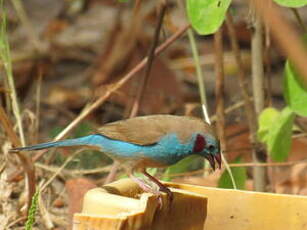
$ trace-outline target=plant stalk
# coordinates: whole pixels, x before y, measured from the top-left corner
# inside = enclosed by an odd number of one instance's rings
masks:
[[[211,123],[208,114],[207,106],[206,93],[206,89],[205,89],[203,73],[202,72],[199,58],[199,54],[197,48],[195,38],[192,29],[189,29],[187,33],[188,33],[188,35],[191,47],[196,70],[198,82],[200,96],[202,108],[205,120],[206,120],[206,122],[210,124]]]
[[[258,117],[264,108],[264,99],[265,101],[264,92],[264,79],[263,44],[263,28],[262,23],[260,19],[257,14],[254,14],[253,27],[254,28],[251,40],[251,48],[252,56],[251,54],[252,62],[252,80],[254,103],[256,116]],[[265,191],[266,185],[266,167],[254,167],[253,169],[254,183],[254,187],[256,191]],[[253,153],[253,161],[256,163],[261,163],[266,162],[266,158],[262,150],[256,147]],[[257,143],[258,147],[261,143]],[[257,122],[256,124],[257,128],[258,128]]]
[[[244,100],[245,106],[245,110],[249,128],[250,134],[250,141],[253,147],[252,151],[252,155],[254,156],[258,156],[262,151],[261,145],[258,143],[256,134],[257,132],[257,122],[255,109],[249,96],[247,82],[246,74],[244,68],[243,62],[242,61],[241,54],[233,22],[232,18],[230,14],[227,14],[226,22],[233,52],[237,63],[239,72],[238,73],[238,78],[239,84],[241,91],[242,96]],[[256,173],[255,180],[261,180],[263,179],[258,179],[258,175],[261,175]],[[254,183],[258,185],[258,182]]]

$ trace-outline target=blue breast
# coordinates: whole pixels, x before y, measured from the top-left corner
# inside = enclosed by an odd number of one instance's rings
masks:
[[[134,144],[118,140],[111,139],[102,135],[96,134],[85,137],[83,137],[87,139],[84,141],[91,145],[97,146],[101,148],[101,151],[105,152],[115,159],[128,160],[136,160],[139,158],[148,158],[166,165],[171,165],[182,159],[188,155],[192,153],[193,145],[192,139],[186,143],[181,143],[176,134],[169,134],[160,139],[160,141],[155,144],[144,146]]]

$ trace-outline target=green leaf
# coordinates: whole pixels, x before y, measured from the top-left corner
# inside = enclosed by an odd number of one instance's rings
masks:
[[[301,79],[298,75],[298,73],[293,67],[290,63],[291,62],[287,61],[285,66],[284,75],[284,96],[287,103],[292,110],[299,115],[303,116],[307,116],[307,92],[301,85],[298,81],[297,79]]]
[[[27,220],[25,226],[25,230],[32,230],[32,228],[35,223],[35,217],[38,207],[39,190],[37,190],[34,194],[31,201],[31,205],[28,213]]]
[[[245,189],[245,185],[247,177],[247,172],[245,167],[230,167],[231,170],[235,181],[238,189]],[[233,188],[233,185],[231,179],[227,170],[224,170],[224,171],[220,178],[219,177],[218,186],[220,188]],[[241,158],[242,157],[237,157],[233,163],[242,163]]]
[[[191,168],[196,159],[198,162],[199,158],[199,157],[195,155],[193,155],[188,157],[187,157],[183,159],[174,165],[171,166],[167,168],[163,175],[162,180],[166,181],[170,181],[170,175],[173,174],[182,173],[190,170]]]
[[[203,35],[207,35],[216,32],[223,22],[225,17],[226,12],[232,0],[187,0],[187,12],[190,23],[191,22],[192,26],[199,34]]]
[[[268,142],[267,142],[269,154],[274,161],[283,161],[287,159],[291,147],[292,139],[292,129],[293,125],[294,115],[293,111],[288,107],[285,107],[282,111],[279,117],[275,121],[272,125],[269,135],[270,135]]]
[[[265,109],[264,109],[259,116],[258,120],[259,126],[257,133],[257,136],[260,141],[266,143],[268,142],[270,136],[269,133],[272,125],[280,115],[280,112],[274,108],[270,107]]]
[[[302,7],[306,5],[307,5],[307,0],[273,0],[280,5],[287,7]]]

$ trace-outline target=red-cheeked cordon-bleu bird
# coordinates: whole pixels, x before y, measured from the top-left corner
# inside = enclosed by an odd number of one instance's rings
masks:
[[[190,155],[195,154],[202,156],[208,160],[212,168],[215,169],[215,161],[221,168],[221,155],[219,142],[209,124],[200,119],[187,116],[163,115],[150,115],[132,118],[106,124],[99,128],[97,133],[78,138],[38,144],[36,145],[11,149],[11,152],[39,150],[54,147],[81,146],[86,146],[95,147],[106,154],[115,161],[117,161],[123,166],[130,178],[136,182],[144,191],[153,193],[157,195],[161,198],[161,192],[166,192],[172,199],[172,194],[169,189],[153,176],[146,172],[146,168],[161,167],[166,167],[171,165]],[[150,180],[159,187],[159,191],[155,189],[143,180],[134,175],[134,171],[140,171]]]

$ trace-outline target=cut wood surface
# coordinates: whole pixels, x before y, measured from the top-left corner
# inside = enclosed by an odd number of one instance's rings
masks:
[[[237,190],[212,188],[192,185],[171,183],[166,184],[171,187],[204,195],[208,197],[208,212],[204,230],[289,230],[307,230],[307,196],[266,193]]]
[[[129,179],[123,179],[105,186],[102,188],[96,188],[91,190],[84,196],[83,209],[81,213],[75,214],[73,222],[73,229],[76,230],[135,230],[139,229],[154,230],[203,230],[207,211],[207,197],[199,194],[178,189],[171,189],[174,195],[171,205],[165,194],[163,197],[163,206],[160,208],[157,197],[148,193],[142,193],[137,185]]]
[[[242,230],[252,230],[256,229],[267,230],[278,230],[282,229],[293,230],[300,230],[307,229],[307,199],[305,196],[274,194],[236,190],[211,188],[201,186],[173,183],[166,183],[171,189],[174,194],[174,200],[170,206],[166,196],[163,197],[163,206],[160,210],[157,198],[153,195],[141,191],[136,184],[129,179],[123,179],[100,188],[96,188],[88,192],[84,198],[83,209],[81,213],[75,214],[73,226],[73,230],[99,230],[103,229],[108,230],[134,230],[138,229],[155,230],[182,230],[219,230],[223,229]]]

